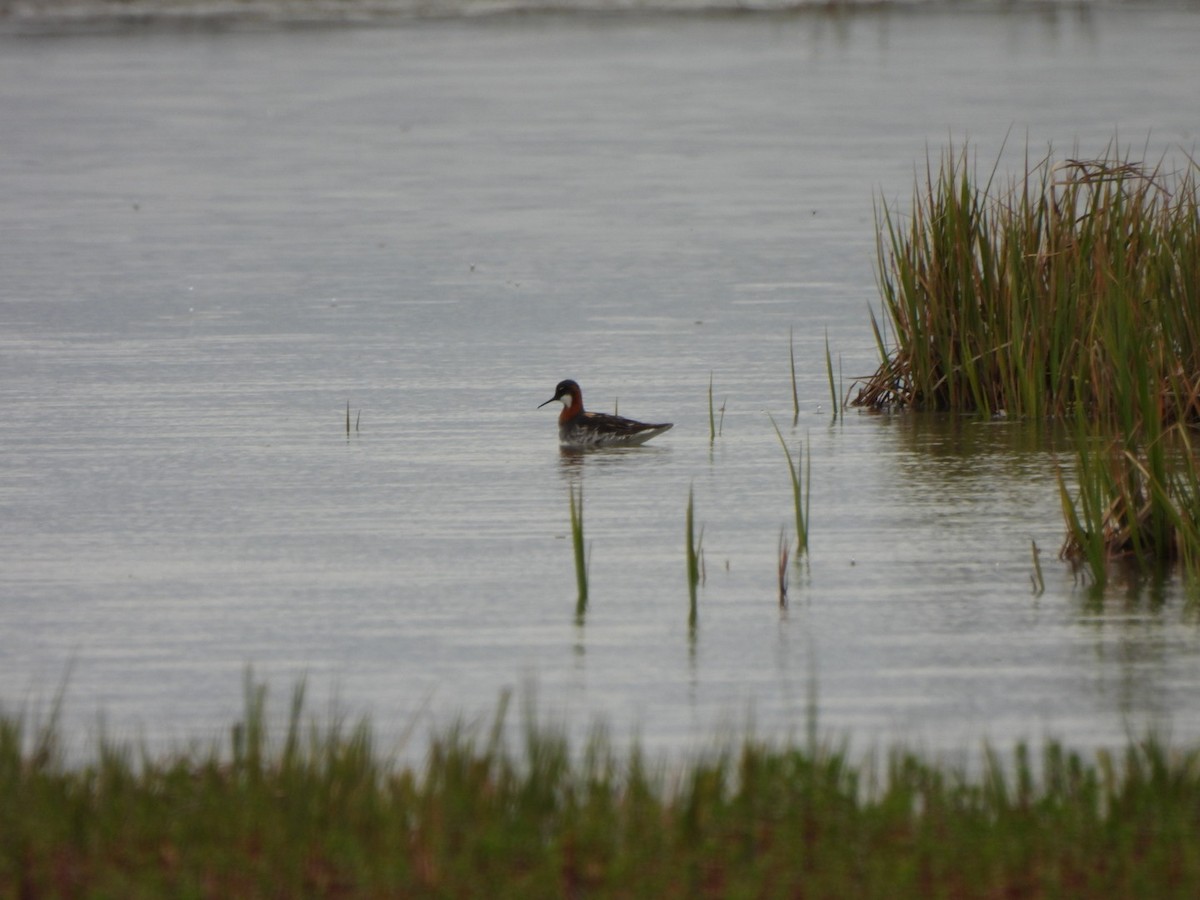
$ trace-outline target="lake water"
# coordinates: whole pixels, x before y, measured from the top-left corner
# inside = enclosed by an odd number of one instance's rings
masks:
[[[503,690],[536,692],[537,709],[581,734],[597,721],[662,751],[690,752],[730,729],[803,736],[815,695],[821,731],[863,748],[899,741],[948,752],[1052,736],[1086,749],[1156,728],[1182,740],[1200,738],[1200,617],[1177,583],[1092,596],[1055,557],[1063,535],[1053,440],[1027,424],[854,412],[833,423],[824,357],[827,336],[845,387],[874,368],[874,205],[881,197],[903,211],[926,157],[969,138],[986,172],[1008,141],[1000,171],[1018,173],[1025,155],[1098,156],[1116,134],[1150,159],[1194,152],[1200,120],[1200,11],[1141,3],[1131,8],[889,8],[835,15],[534,15],[413,19],[381,27],[49,28],[10,19],[0,50],[0,706],[44,712],[65,677],[64,730],[77,747],[106,732],[159,747],[217,738],[239,713],[245,666],[282,698],[303,677],[316,707],[369,715],[384,741],[492,713]],[[557,448],[554,407],[536,408],[566,376],[581,381],[588,406],[676,426],[640,451],[564,457]],[[769,413],[812,461],[811,552],[790,570],[788,609],[776,600],[779,531],[793,531],[790,481]],[[583,490],[592,599],[577,619],[567,497],[572,486]],[[689,628],[683,516],[692,489],[706,567],[696,629]],[[793,427],[788,341],[793,328],[801,412]],[[1032,593],[1032,541],[1041,549],[1046,592]],[[723,433],[709,442],[710,375]]]

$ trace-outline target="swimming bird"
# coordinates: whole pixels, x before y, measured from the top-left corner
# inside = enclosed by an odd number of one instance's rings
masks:
[[[673,427],[673,423],[648,424],[611,414],[584,411],[581,389],[575,381],[567,379],[560,382],[556,387],[553,397],[541,404],[538,409],[555,401],[561,401],[564,407],[559,417],[559,440],[562,448],[575,449],[633,446],[641,444]]]

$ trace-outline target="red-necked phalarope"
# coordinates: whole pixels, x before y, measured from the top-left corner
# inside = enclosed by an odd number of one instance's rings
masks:
[[[610,414],[584,411],[582,393],[578,384],[572,380],[563,380],[557,386],[553,397],[541,404],[538,409],[555,401],[561,401],[564,407],[559,417],[559,437],[561,446],[570,449],[581,449],[638,445],[670,429],[674,423],[649,424]]]

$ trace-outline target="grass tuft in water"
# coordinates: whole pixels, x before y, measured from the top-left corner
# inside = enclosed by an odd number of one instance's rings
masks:
[[[717,435],[714,407],[713,392],[713,374],[710,369],[710,377],[708,387],[708,412],[710,431],[710,445],[714,442]]]
[[[723,401],[722,405],[719,409],[719,419],[716,415],[717,410],[714,405],[713,382],[713,375],[710,370],[710,378],[708,388],[708,408],[710,432],[710,445],[715,442],[716,437],[721,436],[723,432],[723,421],[726,410],[726,401]]]
[[[810,522],[809,510],[811,475],[811,454],[804,452],[800,454],[802,459],[795,462],[784,437],[773,417],[769,416],[786,457],[792,486],[795,520],[797,535],[797,558],[807,554]],[[803,461],[803,470],[800,468]]]
[[[788,604],[787,588],[788,584],[788,567],[790,542],[786,533],[786,528],[781,527],[778,546],[778,597],[780,609],[786,608]]]
[[[1045,582],[1040,560],[1040,550],[1035,540],[1031,540],[1032,570],[1031,579],[1033,594],[1040,597],[1045,592]]]
[[[585,547],[584,534],[584,514],[582,485],[577,490],[572,486],[569,490],[569,500],[572,541],[577,587],[577,600],[576,613],[577,619],[582,620],[586,612],[588,600],[588,555]]]
[[[1068,416],[1079,406],[1094,415],[1123,416],[1140,380],[1157,393],[1168,421],[1200,421],[1200,205],[1194,160],[1182,173],[1169,173],[1110,153],[1101,159],[1053,163],[1049,155],[1004,187],[997,185],[995,168],[980,182],[972,173],[967,150],[950,149],[936,172],[927,164],[925,179],[914,192],[912,216],[900,217],[884,204],[879,219],[877,259],[881,292],[896,346],[886,348],[876,324],[875,330],[883,358],[878,371],[864,383],[854,402],[861,406],[921,408],[1033,417]]]
[[[971,172],[967,152],[950,150],[935,173],[930,163],[914,195],[912,216],[901,218],[883,205],[878,234],[879,281],[895,344],[888,348],[871,314],[882,363],[857,393],[856,405],[932,409],[1075,421],[1075,493],[1061,474],[1059,488],[1068,534],[1061,553],[1103,586],[1112,561],[1129,561],[1143,571],[1180,561],[1195,575],[1200,557],[1200,473],[1190,447],[1190,431],[1200,424],[1200,193],[1195,159],[1177,173],[1120,156],[1111,150],[1103,158],[1052,163],[1050,154],[1005,187],[997,184],[995,167],[981,182]]]
[[[687,578],[689,593],[689,624],[694,628],[698,619],[697,606],[697,590],[701,580],[703,527],[697,537],[694,526],[694,491],[690,486],[685,518],[685,545]]]
[[[1190,429],[1176,422],[1162,432],[1154,442],[1144,446],[1126,436],[1113,437],[1096,424],[1081,425],[1075,440],[1076,493],[1070,494],[1061,470],[1058,477],[1060,497],[1068,532],[1059,556],[1087,571],[1095,585],[1103,588],[1113,563],[1129,564],[1137,571],[1153,573],[1176,563],[1193,579],[1200,577],[1200,465],[1193,450]]]
[[[789,326],[789,354],[791,383],[794,415],[793,416],[793,428],[798,421],[800,409],[799,405],[797,379],[795,363],[794,344],[794,329]]]
[[[0,715],[0,896],[455,897],[957,897],[1191,897],[1200,893],[1200,749],[1169,746],[1153,737],[1088,757],[1049,742],[1038,753],[1021,744],[1009,755],[986,749],[974,775],[898,747],[881,749],[862,764],[826,742],[772,744],[747,735],[670,765],[614,748],[601,727],[580,748],[526,710],[522,729],[509,727],[506,693],[491,723],[454,724],[429,737],[419,766],[402,765],[378,750],[369,724],[305,724],[303,689],[296,690],[283,740],[270,729],[265,689],[248,685],[245,717],[233,730],[235,746],[158,755],[103,740],[94,755],[75,765],[28,754],[22,720]]]
[[[825,359],[828,384],[830,390],[833,421],[836,422],[841,412],[841,405],[839,397],[839,390],[835,384],[832,361],[832,357],[829,343],[828,330],[825,331]]]

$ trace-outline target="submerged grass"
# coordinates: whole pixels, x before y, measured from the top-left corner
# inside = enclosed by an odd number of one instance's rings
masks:
[[[636,748],[618,753],[598,729],[585,747],[573,748],[562,732],[530,721],[517,733],[505,726],[506,701],[488,728],[455,725],[430,738],[422,767],[400,766],[378,750],[369,725],[305,726],[302,691],[296,692],[283,741],[268,728],[263,689],[248,689],[246,717],[233,728],[230,748],[157,756],[104,741],[90,760],[70,767],[57,755],[31,756],[20,719],[0,718],[0,896],[380,897],[793,897],[928,898],[1196,896],[1200,891],[1200,749],[1174,750],[1152,739],[1089,759],[1050,742],[1039,755],[1019,746],[1010,762],[986,751],[976,776],[897,748],[860,764],[821,742],[775,745],[746,737],[674,766],[650,761]]]
[[[1183,171],[1171,172],[1124,158],[1111,150],[1104,158],[1052,163],[1049,155],[1006,186],[997,186],[995,168],[980,182],[969,169],[967,151],[945,155],[936,174],[930,165],[914,196],[912,217],[901,218],[885,205],[880,218],[878,260],[881,291],[895,346],[889,347],[873,314],[872,323],[883,361],[862,386],[854,402],[859,406],[921,408],[1075,421],[1076,494],[1060,475],[1060,492],[1068,534],[1062,553],[1103,585],[1110,562],[1124,559],[1143,569],[1182,560],[1195,575],[1200,557],[1200,477],[1188,432],[1200,424],[1200,167],[1191,157]]]

